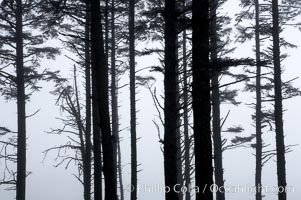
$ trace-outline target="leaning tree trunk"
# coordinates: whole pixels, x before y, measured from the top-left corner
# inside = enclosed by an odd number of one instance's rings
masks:
[[[165,58],[164,62],[165,66],[164,81],[165,96],[164,107],[164,118],[165,122],[164,127],[164,164],[165,186],[170,188],[170,192],[165,192],[165,200],[178,200],[178,194],[172,189],[177,183],[177,120],[177,91],[176,87],[177,83],[177,76],[176,72],[177,68],[177,44],[176,21],[175,0],[166,0],[164,13],[165,19],[165,30],[164,34],[165,40]]]
[[[209,186],[213,184],[212,149],[210,121],[211,112],[210,91],[209,55],[209,0],[193,0],[192,3],[192,74],[193,78],[192,87],[192,105],[194,117],[194,129],[195,151],[195,174],[196,184],[199,188],[200,192],[196,193],[196,200],[213,200],[213,193],[209,190]]]
[[[23,16],[22,18],[23,13],[23,9],[22,0],[17,0],[16,3],[16,66],[17,78],[16,77],[17,84],[17,96],[18,128],[17,151],[17,171],[16,194],[16,200],[25,200],[26,190],[26,123],[25,102],[25,98],[24,75],[23,51],[23,22],[22,24]]]
[[[255,178],[256,196],[256,200],[261,200],[262,198],[261,184],[262,170],[262,141],[261,122],[262,118],[261,113],[261,69],[260,48],[260,30],[259,25],[260,27],[259,20],[259,4],[258,0],[255,0],[255,22],[256,20],[255,28],[256,56],[256,161]]]
[[[276,141],[277,163],[277,168],[278,188],[284,189],[284,191],[278,193],[278,200],[286,200],[286,193],[285,189],[287,184],[286,181],[285,157],[285,146],[284,142],[283,123],[283,109],[282,102],[281,71],[280,54],[279,33],[280,29],[279,28],[279,19],[278,0],[272,0],[273,29],[272,31],[273,37],[273,51],[274,73],[274,82],[275,102],[274,107],[275,105],[275,114],[274,112],[275,117],[276,137]]]
[[[136,127],[136,93],[135,86],[136,88],[135,81],[135,0],[129,0],[129,55],[130,77],[130,111],[131,119],[130,117],[131,137],[131,185],[133,189],[131,192],[131,200],[136,200],[137,198],[137,158]]]
[[[85,161],[84,178],[84,199],[87,200],[91,200],[91,152],[92,148],[91,141],[91,80],[90,55],[90,11],[89,13],[90,7],[88,2],[86,2],[85,31],[85,78],[86,84],[85,82],[86,90],[86,122],[85,143],[85,154],[86,152],[84,163]]]
[[[221,135],[220,112],[220,99],[219,80],[220,74],[218,69],[216,68],[213,73],[214,73],[211,79],[212,89],[212,115],[213,121],[212,119],[213,132],[214,154],[214,170],[215,184],[220,188],[224,188],[223,162],[222,151],[222,139]],[[212,63],[216,63],[217,59],[218,43],[217,44],[218,39],[217,30],[217,12],[218,0],[212,0],[210,7],[211,7],[210,12],[211,19],[210,23],[211,35],[211,55],[210,53]],[[216,200],[225,200],[225,192],[219,189],[216,193]]]
[[[116,177],[116,163],[114,163],[113,154],[113,144],[110,125],[109,103],[108,96],[108,68],[104,51],[104,43],[102,33],[101,19],[100,0],[90,0],[91,10],[91,36],[92,68],[94,68],[96,77],[96,99],[98,103],[99,117],[99,123],[101,132],[101,136],[103,151],[103,170],[105,181],[105,200],[113,200],[117,199]],[[95,200],[101,200],[98,189],[93,192],[98,193],[95,196]],[[101,165],[95,163],[94,168],[100,168]],[[96,157],[101,155],[93,155]],[[96,146],[98,147],[93,148],[100,148],[100,146]],[[100,152],[100,150],[96,152]]]

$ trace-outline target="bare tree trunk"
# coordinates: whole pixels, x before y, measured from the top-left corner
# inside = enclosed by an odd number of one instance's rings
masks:
[[[118,106],[117,98],[116,79],[116,64],[115,51],[116,53],[115,46],[115,0],[112,0],[111,3],[111,95],[112,121],[112,125],[113,145],[113,156],[114,164],[116,164],[115,169],[116,167],[115,173],[116,179],[117,177],[117,167],[118,169],[117,162],[117,152],[118,146],[117,148],[118,130],[118,110],[117,112]],[[117,182],[117,180],[115,184],[116,189],[116,191],[118,187]]]
[[[110,125],[109,103],[108,98],[108,67],[106,61],[106,57],[104,51],[104,45],[102,33],[101,19],[100,2],[99,0],[91,0],[91,39],[92,61],[92,68],[94,68],[96,77],[97,77],[96,82],[96,95],[98,104],[99,116],[99,124],[100,126],[103,151],[103,171],[105,179],[105,200],[113,200],[117,199],[116,176],[115,170],[116,164],[113,159],[113,144]],[[101,200],[98,189],[94,191],[95,193],[95,200]],[[95,164],[94,168],[100,168],[102,164],[96,163]],[[93,148],[98,148],[97,153],[101,152],[100,151],[100,146],[95,146],[95,143]],[[99,157],[99,154],[96,154],[95,157]],[[96,137],[99,135],[97,133]],[[101,138],[96,138],[99,140]],[[96,161],[99,159],[95,159]]]
[[[210,84],[209,61],[209,0],[193,0],[192,3],[192,74],[193,78],[192,87],[192,105],[194,117],[194,129],[195,151],[195,168],[196,186],[200,188],[200,192],[196,193],[196,200],[213,200],[213,195],[209,188],[213,183],[212,150],[210,119],[211,112],[210,93]]]
[[[261,200],[262,198],[261,184],[262,170],[262,142],[261,121],[262,120],[261,113],[261,69],[260,48],[260,39],[259,8],[259,4],[258,0],[255,0],[255,20],[256,22],[255,27],[256,57],[256,161],[255,178],[256,196],[256,200]]]
[[[277,162],[277,168],[278,188],[284,191],[278,193],[278,200],[286,200],[286,191],[285,191],[287,183],[286,182],[286,178],[285,155],[285,150],[283,124],[283,117],[282,94],[282,89],[281,72],[280,53],[279,30],[280,32],[279,25],[279,19],[278,0],[272,0],[273,27],[273,51],[274,73],[274,80],[275,102],[275,116],[276,136],[276,140]]]
[[[104,16],[105,14],[104,19],[105,17],[104,21],[105,19],[105,52],[107,60],[109,57],[109,0],[105,0],[105,11]]]
[[[93,67],[92,70],[92,97],[93,95],[92,102],[92,106],[93,126],[93,144],[94,164],[94,199],[98,199],[102,200],[102,192],[103,188],[102,183],[102,160],[101,141],[101,137],[99,125],[100,121],[99,123],[98,103],[96,98],[97,94],[95,69]]]
[[[165,200],[178,200],[178,194],[172,189],[177,183],[177,129],[177,91],[176,87],[177,83],[177,76],[176,72],[177,68],[177,44],[176,21],[177,17],[176,16],[175,6],[176,0],[165,0],[165,31],[164,35],[165,39],[165,61],[164,86],[165,90],[164,113],[165,122],[164,127],[165,131],[164,136],[164,164],[165,186],[170,188],[170,192],[165,192]]]
[[[135,0],[129,0],[129,50],[130,64],[129,62],[130,68],[130,108],[131,118],[130,122],[131,130],[131,187],[132,185],[133,189],[131,192],[131,200],[136,200],[137,198],[137,149],[136,122],[136,93],[135,86],[136,88],[135,81]]]
[[[120,200],[124,200],[124,188],[123,184],[122,171],[122,162],[121,155],[120,140],[119,133],[118,135],[117,141],[118,155],[118,161],[117,159],[118,165],[118,172],[119,176],[120,192]]]
[[[220,120],[220,93],[218,85],[219,85],[219,80],[220,74],[217,69],[213,70],[214,74],[211,79],[212,88],[212,118],[213,130],[214,152],[214,171],[215,183],[219,188],[223,188],[224,186],[223,164],[222,147],[221,127]],[[215,63],[217,59],[218,47],[217,40],[218,42],[217,27],[217,12],[216,12],[218,5],[218,0],[212,0],[210,3],[210,14],[211,18],[210,22],[211,36],[211,63]],[[216,193],[216,200],[225,200],[225,195],[224,191],[218,190]]]
[[[86,89],[86,128],[85,139],[86,149],[85,153],[86,153],[85,157],[84,182],[84,199],[87,200],[91,200],[91,153],[92,149],[91,140],[91,81],[90,54],[90,7],[88,2],[86,2],[85,31],[85,71],[86,85],[85,83]]]
[[[176,132],[177,144],[177,185],[178,183],[180,187],[183,187],[184,180],[183,179],[182,160],[182,150],[181,133],[181,129],[180,108],[181,110],[180,95],[181,97],[179,83],[180,82],[179,71],[179,65],[177,65],[176,73],[177,79],[176,91],[177,95],[176,94],[177,102],[177,128]],[[183,193],[179,191],[178,196],[179,200],[183,200]],[[178,59],[178,48],[177,50],[177,61]],[[178,44],[178,39],[177,42]]]
[[[190,174],[191,170],[190,163],[190,144],[191,144],[189,136],[189,131],[188,110],[188,86],[187,63],[186,44],[186,40],[187,34],[185,29],[183,32],[183,80],[184,84],[183,93],[183,116],[184,136],[184,149],[185,147],[184,161],[185,169],[184,167],[185,187],[188,189],[191,183],[191,178]],[[186,200],[190,200],[191,198],[190,190],[187,190],[185,197]]]
[[[16,0],[16,54],[17,88],[17,96],[18,128],[17,151],[17,172],[16,195],[16,200],[25,200],[26,194],[26,123],[25,98],[24,75],[23,50],[23,22],[22,24],[23,16],[22,18],[23,13],[23,9],[22,0]]]

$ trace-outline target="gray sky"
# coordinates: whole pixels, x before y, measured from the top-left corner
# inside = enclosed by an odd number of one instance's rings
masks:
[[[33,95],[31,100],[27,105],[27,113],[30,114],[41,107],[41,112],[27,120],[28,144],[28,150],[27,169],[34,173],[27,178],[27,199],[34,200],[51,200],[55,199],[62,200],[81,200],[83,191],[79,182],[73,177],[72,173],[76,173],[76,167],[72,164],[67,171],[63,167],[53,168],[55,153],[49,155],[43,164],[43,156],[42,151],[52,146],[65,143],[67,137],[50,135],[44,132],[54,128],[59,127],[60,123],[55,118],[60,116],[59,108],[54,105],[55,97],[48,92],[52,89],[52,83],[43,83],[43,90]],[[138,162],[141,164],[138,169],[142,170],[138,175],[138,182],[142,187],[145,183],[148,186],[163,185],[163,158],[156,129],[152,121],[156,114],[149,91],[142,87],[139,87],[137,108],[139,111],[137,115],[138,121],[137,134],[141,138],[138,142]],[[224,152],[225,185],[233,187],[254,185],[255,164],[254,149],[239,149]],[[301,108],[300,97],[284,101],[285,112],[284,116],[285,144],[301,144],[301,138],[299,128]],[[286,154],[287,178],[288,186],[294,187],[294,192],[288,193],[288,199],[296,199],[301,196],[301,175],[299,171],[301,164],[300,158],[301,152],[301,146],[295,146],[292,153]],[[248,135],[256,132],[250,124],[253,110],[243,104],[237,107],[226,105],[222,105],[222,115],[225,116],[228,110],[231,110],[229,118],[224,127],[241,124],[245,129],[244,134]],[[120,133],[122,140],[122,159],[124,184],[126,188],[130,182],[130,131],[126,129]],[[284,81],[301,75],[300,61],[301,49],[286,50],[291,56],[284,61],[285,68]],[[12,129],[16,129],[16,106],[14,102],[5,102],[1,99],[0,104],[1,126],[6,126]],[[119,99],[120,105],[121,129],[129,125],[129,98],[128,87],[121,89]],[[263,168],[263,185],[271,188],[277,185],[276,178],[276,162],[272,160]],[[71,75],[72,64],[63,56],[59,56],[56,61],[43,61],[43,66],[62,70],[63,74]],[[284,33],[286,38],[291,42],[299,46],[301,45],[301,34],[297,29],[287,28]],[[232,56],[239,57],[254,57],[250,45],[234,44],[240,46]],[[226,197],[231,200],[254,199],[254,194],[246,192],[227,193]],[[144,200],[163,199],[164,193],[158,192],[149,193],[145,192],[139,192],[138,197]],[[158,63],[155,57],[137,58],[137,69]],[[232,15],[240,10],[237,4],[238,0],[226,4],[225,11]],[[14,199],[14,192],[3,191],[0,187],[0,198],[5,200]],[[240,93],[239,99],[244,102],[252,102],[255,94]],[[275,146],[275,134],[271,132],[264,135],[265,140]],[[162,83],[162,76],[156,73],[157,80],[156,84],[158,93],[163,92]],[[268,193],[266,199],[276,199],[276,193]],[[127,83],[129,74],[125,74],[120,84]],[[301,79],[294,81],[294,86],[301,88]],[[129,198],[129,192],[126,192],[126,197]],[[0,170],[3,166],[0,161]]]

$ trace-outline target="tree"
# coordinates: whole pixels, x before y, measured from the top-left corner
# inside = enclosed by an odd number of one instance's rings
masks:
[[[212,129],[213,133],[214,155],[214,165],[215,183],[219,188],[223,188],[224,184],[223,168],[222,155],[222,143],[220,118],[220,90],[218,86],[219,85],[220,73],[216,72],[211,78],[212,92]],[[211,49],[210,56],[211,62],[215,62],[218,58],[218,45],[217,10],[219,2],[218,0],[214,0],[210,2],[210,17],[211,15],[210,25],[211,39],[210,37],[211,45]],[[225,200],[225,193],[222,191],[216,191],[216,200]]]
[[[131,200],[136,200],[137,198],[137,144],[136,139],[137,141],[136,130],[136,92],[135,87],[136,89],[135,78],[135,0],[129,0],[129,57],[130,61],[129,65],[130,69],[130,107],[131,119],[130,123],[131,129],[131,184],[134,189],[131,192]]]
[[[284,191],[278,191],[278,200],[287,200],[285,188],[287,184],[286,181],[285,151],[284,136],[283,125],[283,117],[282,94],[282,88],[281,73],[280,52],[279,29],[279,19],[278,0],[272,0],[272,11],[273,27],[272,31],[273,41],[273,52],[274,74],[274,82],[275,102],[274,107],[275,105],[275,114],[276,138],[277,163],[277,172],[278,188],[284,189]]]
[[[90,1],[91,11],[91,43],[92,73],[95,72],[96,92],[96,97],[98,105],[99,125],[101,131],[101,135],[103,151],[103,171],[105,179],[105,200],[111,200],[117,198],[116,179],[116,164],[113,159],[113,141],[111,133],[110,122],[109,108],[108,95],[108,67],[106,61],[104,50],[104,43],[102,33],[101,18],[100,1],[98,0],[94,1],[92,0]],[[100,147],[94,143],[94,153],[95,161],[99,160],[100,154]],[[95,168],[94,175],[100,177],[101,162],[97,163],[94,163],[94,170]],[[99,188],[96,187],[101,183],[95,181],[95,200],[99,200],[101,199]],[[100,141],[99,134],[93,136],[94,141]]]
[[[25,98],[24,76],[23,53],[23,17],[22,19],[23,11],[23,7],[22,0],[17,0],[16,3],[16,53],[17,85],[17,90],[18,124],[18,138],[17,159],[18,159],[17,163],[17,167],[16,198],[18,200],[25,200],[26,184],[26,129]]]
[[[210,95],[209,50],[209,2],[206,0],[193,0],[192,3],[192,75],[193,79],[192,86],[192,104],[194,119],[193,118],[194,130],[195,152],[195,172],[196,186],[201,190],[213,184],[212,149],[210,119],[211,111]],[[196,193],[196,200],[213,200],[213,194],[209,189],[205,189],[205,191]]]
[[[6,67],[2,68],[2,70],[11,66],[15,67],[16,71],[16,76],[10,74],[11,71],[0,73],[6,75],[5,79],[1,92],[11,99],[16,98],[17,100],[17,124],[18,128],[17,147],[17,164],[16,197],[17,200],[25,200],[26,194],[26,177],[27,175],[26,168],[26,101],[32,92],[39,90],[39,88],[36,84],[37,80],[50,80],[57,74],[46,70],[40,74],[36,68],[39,66],[40,58],[44,56],[48,58],[54,58],[55,55],[59,53],[59,50],[51,47],[40,47],[38,46],[44,43],[44,36],[39,32],[41,34],[34,34],[29,31],[33,28],[39,30],[44,22],[44,18],[42,18],[38,11],[41,2],[39,1],[24,2],[21,0],[14,1],[6,0],[1,2],[1,8],[0,20],[2,33],[0,43],[1,51],[1,63],[6,63]],[[26,94],[26,89],[31,89],[32,91]]]
[[[165,95],[164,104],[164,165],[165,185],[170,188],[170,192],[165,193],[166,200],[178,200],[178,194],[172,189],[177,183],[177,120],[177,76],[176,72],[177,66],[177,46],[176,17],[176,0],[166,0],[165,2],[164,17],[165,21],[164,36],[165,41],[164,56],[164,91]]]

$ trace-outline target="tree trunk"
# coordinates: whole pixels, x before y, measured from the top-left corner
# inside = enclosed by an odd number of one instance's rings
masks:
[[[165,0],[165,30],[164,34],[165,40],[165,58],[164,62],[165,66],[164,81],[165,96],[164,107],[164,116],[165,120],[164,129],[164,164],[165,186],[171,190],[165,193],[165,200],[178,200],[178,195],[173,189],[177,182],[177,128],[177,91],[176,87],[177,83],[177,76],[176,72],[177,68],[177,44],[176,21],[175,0]]]
[[[104,45],[102,33],[101,19],[100,2],[99,0],[91,0],[91,39],[92,61],[92,68],[94,68],[96,77],[96,93],[99,115],[99,123],[101,132],[101,136],[103,151],[103,170],[105,181],[105,200],[113,200],[117,199],[116,178],[116,163],[114,163],[113,154],[113,144],[110,125],[109,103],[108,98],[108,68],[104,51]],[[94,191],[95,193],[95,200],[101,200],[98,189]],[[98,148],[97,153],[101,152],[100,151],[100,146],[96,146],[94,143],[94,148]],[[102,166],[96,162],[94,168],[99,168]],[[96,154],[95,157],[99,157],[99,154]],[[96,138],[99,140],[101,138]],[[94,160],[98,160],[97,158]]]
[[[85,31],[85,71],[86,85],[85,83],[86,89],[86,123],[85,144],[86,144],[85,153],[86,153],[85,157],[84,182],[84,199],[87,200],[91,200],[91,148],[92,150],[91,141],[91,80],[90,55],[90,11],[90,7],[88,2],[86,2]]]
[[[189,136],[189,131],[188,110],[188,85],[187,81],[188,77],[187,72],[187,63],[186,44],[186,40],[187,34],[185,29],[183,32],[183,80],[184,84],[183,93],[183,116],[184,136],[184,146],[185,150],[184,161],[185,169],[184,167],[185,187],[188,189],[191,183],[190,168],[190,146],[191,144]],[[191,195],[189,190],[186,191],[185,198],[186,200],[190,200],[191,199]]]
[[[262,120],[261,113],[261,69],[260,48],[260,30],[259,25],[260,27],[259,20],[259,4],[258,0],[255,0],[255,20],[256,22],[255,27],[256,57],[256,161],[255,178],[256,196],[256,200],[261,200],[262,198],[261,184],[262,170],[262,142],[261,121]]]
[[[278,193],[278,200],[286,200],[286,194],[285,189],[287,184],[286,181],[285,157],[284,133],[283,132],[283,109],[282,103],[281,70],[280,55],[279,32],[279,19],[278,0],[272,0],[272,4],[273,26],[273,51],[274,73],[274,81],[275,103],[275,115],[276,137],[276,141],[277,163],[277,168],[278,188],[285,191]]]
[[[129,0],[129,54],[130,62],[129,60],[130,70],[130,111],[131,117],[130,121],[131,131],[131,185],[133,189],[131,192],[131,200],[136,200],[137,198],[137,158],[136,127],[136,96],[135,98],[136,93],[135,86],[136,88],[135,81],[135,0]]]
[[[212,150],[210,119],[211,112],[210,97],[210,85],[209,62],[209,0],[193,0],[192,3],[192,74],[193,78],[192,87],[192,105],[194,117],[194,129],[195,151],[195,168],[196,185],[200,191],[196,193],[196,200],[213,200],[213,195],[209,188],[213,183]]]
[[[105,17],[104,21],[105,19],[105,52],[107,60],[109,57],[109,0],[105,0],[105,11],[104,16],[105,14],[104,19]]]
[[[176,77],[177,83],[176,87],[177,109],[177,128],[176,132],[177,144],[177,185],[178,183],[180,187],[182,187],[184,183],[183,177],[182,164],[182,151],[181,132],[181,122],[180,115],[181,115],[180,111],[181,107],[180,96],[181,96],[180,92],[180,88],[179,83],[180,83],[179,70],[179,65],[177,65],[176,74],[177,74]],[[179,191],[178,196],[179,200],[183,200],[183,193]],[[178,59],[178,53],[179,53],[177,48],[177,61]],[[178,41],[177,39],[177,43],[178,45]]]
[[[115,173],[116,179],[117,177],[117,154],[118,146],[117,148],[118,130],[118,110],[117,112],[118,106],[117,98],[116,81],[116,64],[115,51],[116,53],[115,46],[115,7],[115,0],[112,0],[111,5],[111,97],[112,121],[112,125],[113,145],[113,156],[114,164],[116,164],[115,169],[116,167]],[[117,191],[118,186],[116,180],[115,187]]]
[[[101,142],[101,138],[99,126],[100,121],[99,123],[98,103],[96,99],[97,94],[96,90],[96,79],[95,70],[92,66],[92,106],[93,126],[93,144],[94,164],[94,199],[98,199],[102,200],[102,187],[103,189],[102,182],[102,159]]]
[[[26,190],[26,123],[25,98],[24,75],[23,51],[23,22],[22,24],[23,16],[22,18],[23,13],[23,9],[22,0],[17,0],[16,3],[16,56],[17,88],[17,98],[18,128],[17,151],[17,172],[16,195],[16,200],[25,200]]]
[[[211,79],[212,88],[212,118],[213,130],[214,152],[214,171],[215,183],[220,189],[224,188],[223,162],[222,151],[222,139],[221,135],[220,112],[220,101],[219,80],[220,74],[218,69],[214,70],[214,74]],[[210,19],[211,39],[211,55],[210,53],[212,63],[216,63],[217,59],[218,48],[217,21],[217,12],[216,12],[218,4],[218,0],[212,0],[210,6],[211,7],[210,11],[211,21]],[[219,189],[216,193],[216,200],[225,200],[225,192]]]
[[[119,133],[118,135],[117,141],[118,155],[118,161],[117,159],[118,165],[118,172],[119,176],[120,192],[120,200],[124,200],[124,188],[123,184],[122,171],[122,164],[121,160],[122,162],[121,155],[120,140]]]

